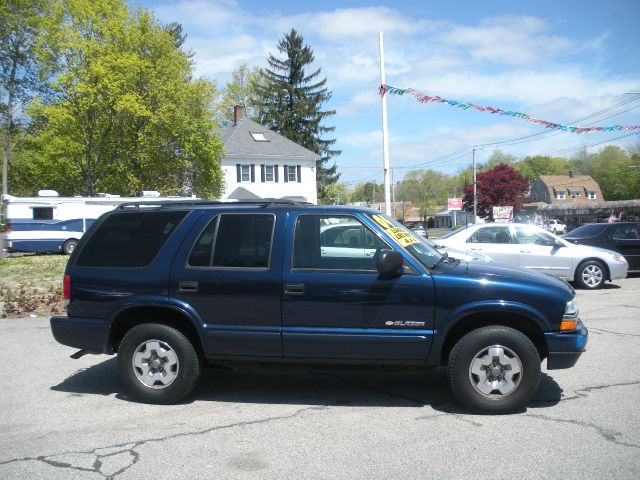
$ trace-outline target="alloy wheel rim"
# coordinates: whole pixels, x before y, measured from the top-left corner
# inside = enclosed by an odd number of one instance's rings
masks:
[[[172,384],[177,377],[179,370],[179,363],[177,355],[173,348],[166,342],[154,339],[142,342],[135,350],[132,360],[133,371],[137,379],[144,385],[149,388],[156,389],[161,389],[166,388]]]
[[[584,283],[590,287],[594,287],[598,285],[602,282],[603,276],[603,272],[598,266],[594,265],[589,265],[583,269],[582,276]]]
[[[522,363],[517,354],[507,347],[500,345],[494,345],[484,348],[477,352],[474,356],[469,367],[469,379],[473,387],[479,394],[488,399],[493,400],[498,400],[510,395],[516,391],[521,382],[523,372]]]

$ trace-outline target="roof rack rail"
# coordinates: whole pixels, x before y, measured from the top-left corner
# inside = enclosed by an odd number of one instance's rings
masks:
[[[285,199],[266,198],[257,200],[205,200],[201,199],[193,200],[160,200],[156,201],[150,200],[128,202],[119,205],[116,210],[128,210],[144,208],[158,208],[180,206],[196,206],[219,205],[253,205],[266,207],[289,206],[299,207],[312,205],[311,203]]]

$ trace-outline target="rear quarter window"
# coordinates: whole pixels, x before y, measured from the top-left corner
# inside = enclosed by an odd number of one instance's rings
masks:
[[[125,212],[111,214],[100,224],[80,253],[75,266],[84,267],[144,267],[150,264],[180,222],[185,216],[187,212],[173,211],[162,212]]]

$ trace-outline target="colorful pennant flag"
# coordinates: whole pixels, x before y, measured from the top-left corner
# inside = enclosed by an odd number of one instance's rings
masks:
[[[444,103],[448,105],[466,110],[473,109],[493,114],[510,116],[534,123],[542,125],[550,129],[555,129],[565,131],[571,133],[586,133],[594,131],[603,131],[605,132],[623,130],[640,130],[640,126],[625,126],[595,127],[575,127],[533,118],[525,113],[478,105],[468,102],[462,102],[454,100],[450,100],[436,96],[431,96],[425,95],[411,88],[403,89],[384,84],[380,86],[379,91],[381,96],[388,94],[401,96],[407,94],[414,96],[421,103]]]

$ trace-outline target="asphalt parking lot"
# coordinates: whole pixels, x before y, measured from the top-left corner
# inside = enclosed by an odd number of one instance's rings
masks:
[[[524,413],[494,417],[465,414],[456,406],[447,386],[444,370],[402,372],[282,369],[206,372],[193,398],[177,406],[155,406],[136,403],[121,395],[114,357],[88,355],[76,361],[68,357],[75,351],[54,342],[46,318],[0,320],[0,345],[2,353],[0,404],[0,479],[144,478],[325,479],[531,478],[540,479],[640,479],[640,275],[616,282],[599,291],[577,291],[582,319],[591,331],[588,350],[572,370],[544,371],[540,389]]]

